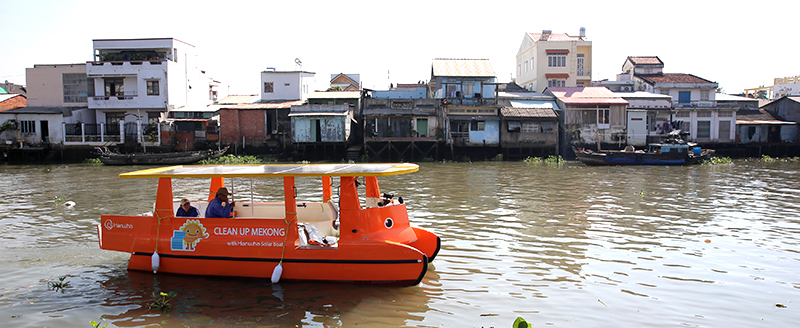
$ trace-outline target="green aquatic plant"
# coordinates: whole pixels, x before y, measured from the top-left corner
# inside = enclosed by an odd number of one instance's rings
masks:
[[[172,290],[168,293],[162,292],[152,292],[153,301],[149,306],[150,311],[154,308],[164,311],[164,310],[171,309],[172,305],[171,304],[171,300],[178,294]]]
[[[365,151],[365,153],[359,157],[359,162],[369,163],[368,162],[370,161],[370,157],[368,152]]]
[[[60,291],[63,293],[64,289],[70,287],[70,282],[64,280],[68,277],[66,276],[62,276],[56,281],[54,281],[48,282],[48,289],[51,289],[56,291]]]
[[[92,328],[103,328],[107,327],[108,324],[106,323],[101,325],[102,319],[102,317],[99,322],[97,321],[90,321],[90,323],[92,326]]]
[[[422,162],[434,162],[435,160],[431,157],[423,157],[421,161]]]
[[[762,155],[761,161],[764,162],[773,162],[777,159],[775,158],[773,158],[768,155]]]
[[[728,164],[732,164],[732,159],[729,157],[716,157],[716,156],[710,158],[706,160],[701,160],[701,165],[713,165]]]
[[[54,196],[54,202],[56,206],[63,205],[66,201],[66,199],[62,197],[56,196]]]
[[[501,154],[497,154],[496,156],[491,159],[491,161],[495,161],[502,162],[503,160],[503,155]]]
[[[98,165],[102,165],[103,164],[101,160],[98,158],[88,158],[83,161],[84,164]]]
[[[518,317],[514,322],[512,327],[515,328],[529,328],[533,326],[525,320],[521,317]]]
[[[199,164],[204,165],[232,164],[260,164],[264,162],[258,157],[249,155],[243,156],[239,156],[231,154],[226,155],[215,159],[208,159],[200,161]]]
[[[541,163],[550,164],[559,164],[563,162],[565,160],[559,155],[560,156],[552,155],[551,155],[546,158],[536,157],[530,157],[530,156],[523,160],[526,164],[537,164]]]

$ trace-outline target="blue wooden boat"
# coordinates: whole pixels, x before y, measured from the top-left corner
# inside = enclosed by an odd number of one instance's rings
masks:
[[[572,147],[579,160],[588,165],[685,165],[696,164],[705,159],[708,159],[710,151],[707,149],[702,149],[694,144],[688,143],[657,143],[649,145],[647,150],[637,150],[630,146],[624,150],[617,150],[595,151],[585,148]]]

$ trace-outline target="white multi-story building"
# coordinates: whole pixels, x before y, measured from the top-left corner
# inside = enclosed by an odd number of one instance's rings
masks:
[[[656,56],[628,56],[622,67],[622,73],[617,75],[617,81],[633,81],[635,90],[670,96],[672,102],[670,110],[656,109],[647,111],[647,122],[648,136],[662,136],[675,128],[689,133],[689,140],[699,142],[733,142],[735,134],[736,111],[738,107],[716,103],[716,95],[717,83],[691,74],[679,73],[663,73],[664,63]]]
[[[526,33],[523,39],[516,57],[516,83],[527,90],[541,92],[548,87],[587,87],[591,85],[592,52],[592,42],[587,40],[584,28],[581,28],[579,36],[571,36],[565,33],[553,33],[549,30],[545,30],[541,33]]]
[[[192,108],[204,108],[213,103],[217,97],[221,98],[225,96],[219,88],[219,83],[206,76],[205,71],[198,67],[198,57],[194,45],[172,38],[152,38],[150,39],[101,39],[93,40],[94,61],[87,62],[86,73],[90,86],[95,92],[88,99],[89,109],[95,110],[95,123],[104,123],[108,125],[118,125],[120,121],[142,124],[156,123],[166,118],[169,111],[192,111]]]

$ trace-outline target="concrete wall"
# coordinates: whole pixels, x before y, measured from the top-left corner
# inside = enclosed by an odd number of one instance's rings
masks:
[[[292,140],[296,143],[312,143],[316,142],[327,143],[342,143],[347,141],[349,136],[349,121],[347,116],[341,115],[332,116],[316,115],[311,116],[292,116]],[[316,133],[313,132],[316,127],[316,120],[320,121],[321,132],[320,134],[321,140],[316,140]]]
[[[36,65],[32,68],[26,68],[27,98],[27,103],[29,107],[33,107],[56,106],[60,107],[69,106],[87,106],[87,102],[64,102],[64,97],[63,74],[68,73],[73,73],[86,74],[86,64],[66,64],[62,65]]]
[[[536,148],[551,147],[555,147],[558,142],[558,122],[554,120],[543,120],[536,118],[508,118],[501,122],[500,126],[501,146],[505,148],[521,148],[532,147]],[[520,124],[531,123],[537,123],[540,127],[540,132],[523,132],[520,128],[520,131],[508,131],[508,122],[519,122]],[[551,124],[553,128],[553,133],[542,133],[541,124]]]
[[[282,72],[280,71],[265,71],[261,73],[261,83],[259,87],[260,91],[261,99],[266,101],[271,100],[305,100],[311,91],[310,89],[314,79],[314,74],[309,72],[297,71]],[[272,82],[273,86],[273,93],[266,93],[263,85],[267,82]]]
[[[42,121],[47,121],[49,138],[49,142],[53,144],[57,144],[63,141],[62,137],[63,133],[61,114],[24,114],[4,113],[0,112],[0,124],[12,119],[16,120],[18,127],[16,131],[5,131],[0,137],[4,141],[10,141],[15,142],[19,139],[24,139],[24,143],[30,145],[37,144],[43,142],[41,124]],[[35,132],[31,133],[21,133],[21,121],[34,121]]]
[[[584,86],[590,86],[591,82],[592,60],[592,41],[537,41],[532,43],[526,35],[525,39],[520,47],[521,51],[517,56],[515,69],[516,83],[529,90],[539,92],[543,91],[548,85],[546,74],[567,74],[570,76],[566,80],[566,87],[576,87],[579,80],[584,82]],[[548,59],[547,50],[550,49],[569,50],[566,67],[560,68],[552,68],[548,67]],[[577,76],[577,54],[584,54],[584,76]]]

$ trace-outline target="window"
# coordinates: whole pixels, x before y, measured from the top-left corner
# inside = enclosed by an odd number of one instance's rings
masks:
[[[471,131],[484,131],[485,129],[485,121],[471,121]]]
[[[566,85],[566,80],[560,80],[550,79],[552,80],[548,80],[548,87],[565,87]]]
[[[108,78],[104,79],[105,87],[105,96],[111,96],[124,95],[124,83],[122,78]]]
[[[36,132],[35,127],[35,121],[20,121],[20,132],[23,133],[34,133]]]
[[[670,95],[669,90],[667,89],[661,89],[660,92],[663,95]]]
[[[159,95],[159,81],[157,80],[148,80],[147,82],[146,80],[147,88],[147,94],[148,96]]]
[[[528,63],[529,62],[525,61],[523,66],[525,67],[525,72],[529,71],[528,70]]]
[[[679,111],[675,114],[675,118],[676,117],[686,118],[691,117],[691,112],[687,111]]]
[[[566,67],[566,54],[548,54],[548,67],[552,68],[565,67]]]
[[[449,97],[456,97],[456,92],[457,86],[454,84],[447,84],[446,87],[446,93],[448,93],[444,96]]]
[[[710,130],[711,122],[709,121],[698,121],[697,124],[698,124],[697,129],[697,138],[710,138]]]
[[[174,62],[178,62],[178,52],[177,48],[173,48],[173,60]]]
[[[148,112],[148,124],[158,124],[160,120],[160,112]]]
[[[541,124],[542,133],[554,133],[554,123],[550,122],[546,122]]]
[[[610,113],[610,109],[598,109],[597,112],[597,120],[598,128],[609,128],[610,124],[610,119],[609,117]]]
[[[63,91],[63,101],[66,103],[80,103],[87,102],[88,87],[87,78],[85,73],[62,73]]]
[[[521,126],[520,122],[508,122],[508,131],[511,132],[520,132],[521,130]]]
[[[718,114],[719,117],[732,117],[733,115],[733,111],[720,111]]]
[[[463,87],[463,95],[466,96],[472,96],[474,92],[474,85],[472,84],[464,84]]]
[[[709,99],[709,91],[707,90],[701,90],[700,93],[700,100],[703,101],[708,101]]]
[[[533,71],[534,69],[534,57],[532,57],[530,61],[530,70]]]
[[[289,83],[285,83],[284,85],[288,87],[288,86],[292,85]]]
[[[697,117],[712,117],[712,115],[711,111],[705,110],[703,111],[697,111]]]
[[[264,82],[264,93],[273,93],[273,82]]]
[[[577,82],[576,85],[578,87],[583,87],[585,86],[585,82],[581,81],[582,82]]]
[[[538,123],[533,123],[527,122],[529,123],[524,123],[522,126],[522,132],[533,133],[538,133],[540,132],[539,125]]]
[[[522,71],[521,72],[521,67],[522,66],[518,65],[518,76],[520,76]]]

